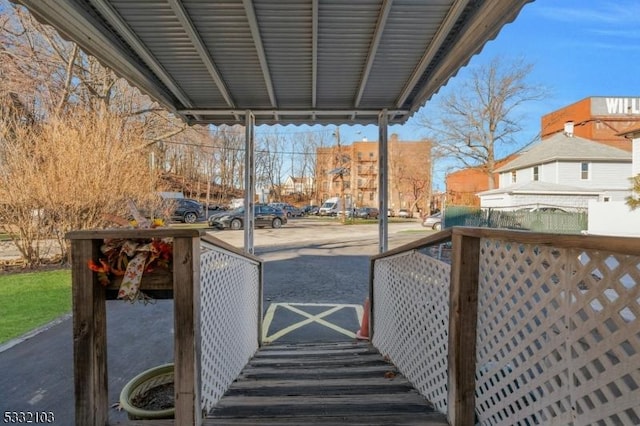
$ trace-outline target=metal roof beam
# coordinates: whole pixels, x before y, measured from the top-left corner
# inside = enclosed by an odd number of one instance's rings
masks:
[[[135,52],[158,77],[179,101],[187,108],[191,108],[194,104],[168,73],[156,59],[126,22],[122,19],[118,12],[105,0],[90,0],[91,3],[109,23],[123,38]]]
[[[251,110],[251,113],[256,116],[298,115],[319,116],[347,116],[351,115],[364,116],[377,116],[381,113],[380,110],[291,110],[265,109],[263,110]],[[227,110],[211,109],[184,109],[177,112],[185,115],[235,115],[244,116],[245,112],[244,110],[231,109]],[[390,116],[405,115],[410,112],[407,110],[389,110],[385,112]]]
[[[168,0],[171,7],[194,46],[204,64],[215,83],[222,96],[229,107],[235,108],[236,106],[210,54],[204,43],[196,30],[192,20],[190,18],[181,1],[175,0]]]
[[[318,0],[312,0],[312,78],[312,108],[316,108],[317,104],[317,83],[318,61],[318,39],[319,17],[319,11]]]
[[[452,6],[432,40],[412,75],[405,85],[399,97],[396,102],[396,107],[399,108],[403,105],[431,62],[438,51],[442,46],[447,36],[450,34],[451,30],[467,6],[470,0],[457,0]]]
[[[277,102],[269,69],[262,41],[255,11],[252,0],[243,0],[243,4],[250,29],[263,75],[264,80],[270,101],[272,107],[277,108]]]
[[[384,0],[378,19],[370,47],[365,67],[362,74],[360,81],[358,92],[355,99],[354,106],[358,107],[360,103],[366,87],[371,69],[372,69],[380,42],[393,2],[393,0]]]

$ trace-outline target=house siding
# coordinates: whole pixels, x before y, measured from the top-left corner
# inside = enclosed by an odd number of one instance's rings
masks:
[[[634,138],[633,141],[633,149],[632,160],[633,164],[632,168],[632,176],[634,176],[640,174],[640,138]]]
[[[589,176],[587,180],[581,179],[581,167],[582,161],[577,161],[573,162],[558,162],[558,181],[554,182],[558,184],[574,186],[579,186],[587,188],[609,188],[613,189],[622,188],[629,188],[628,178],[631,172],[631,163],[591,162],[585,161],[589,163]]]

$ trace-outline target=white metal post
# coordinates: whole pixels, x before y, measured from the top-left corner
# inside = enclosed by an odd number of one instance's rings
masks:
[[[244,250],[249,253],[254,254],[254,224],[255,214],[254,210],[255,206],[254,202],[255,196],[255,132],[254,126],[255,122],[255,117],[251,111],[247,110],[245,114],[245,175],[244,179],[245,187],[244,207],[245,205],[244,222]]]
[[[378,154],[379,160],[378,165],[379,169],[378,171],[379,205],[379,248],[380,254],[388,250],[388,218],[387,214],[388,208],[388,122],[388,113],[385,108],[378,116],[379,138],[379,150]]]

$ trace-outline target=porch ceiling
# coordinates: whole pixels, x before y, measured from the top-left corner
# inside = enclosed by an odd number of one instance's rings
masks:
[[[51,25],[170,110],[190,123],[244,124],[245,110],[253,110],[257,124],[376,124],[380,111],[389,110],[389,123],[403,123],[483,47],[507,23],[513,21],[527,0],[167,0],[15,0],[24,5],[40,20]]]

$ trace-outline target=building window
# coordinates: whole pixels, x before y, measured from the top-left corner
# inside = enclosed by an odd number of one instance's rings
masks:
[[[372,201],[374,200],[374,194],[375,193],[371,192],[369,194],[369,200]]]
[[[609,196],[605,196],[604,198],[603,196],[603,202],[610,202],[611,200]]]
[[[371,160],[372,158],[373,160],[374,154],[373,152],[369,152],[369,156]]]
[[[517,175],[515,170],[511,172],[511,183],[514,184],[517,182]]]
[[[322,184],[322,189],[323,191],[327,191],[328,189],[328,183],[327,181],[323,181]]]
[[[539,168],[538,166],[534,166],[533,169],[533,181],[539,181]]]
[[[581,163],[581,179],[584,180],[588,180],[589,178],[589,163],[585,162]]]
[[[357,152],[357,158],[358,160],[362,160],[362,152]]]

